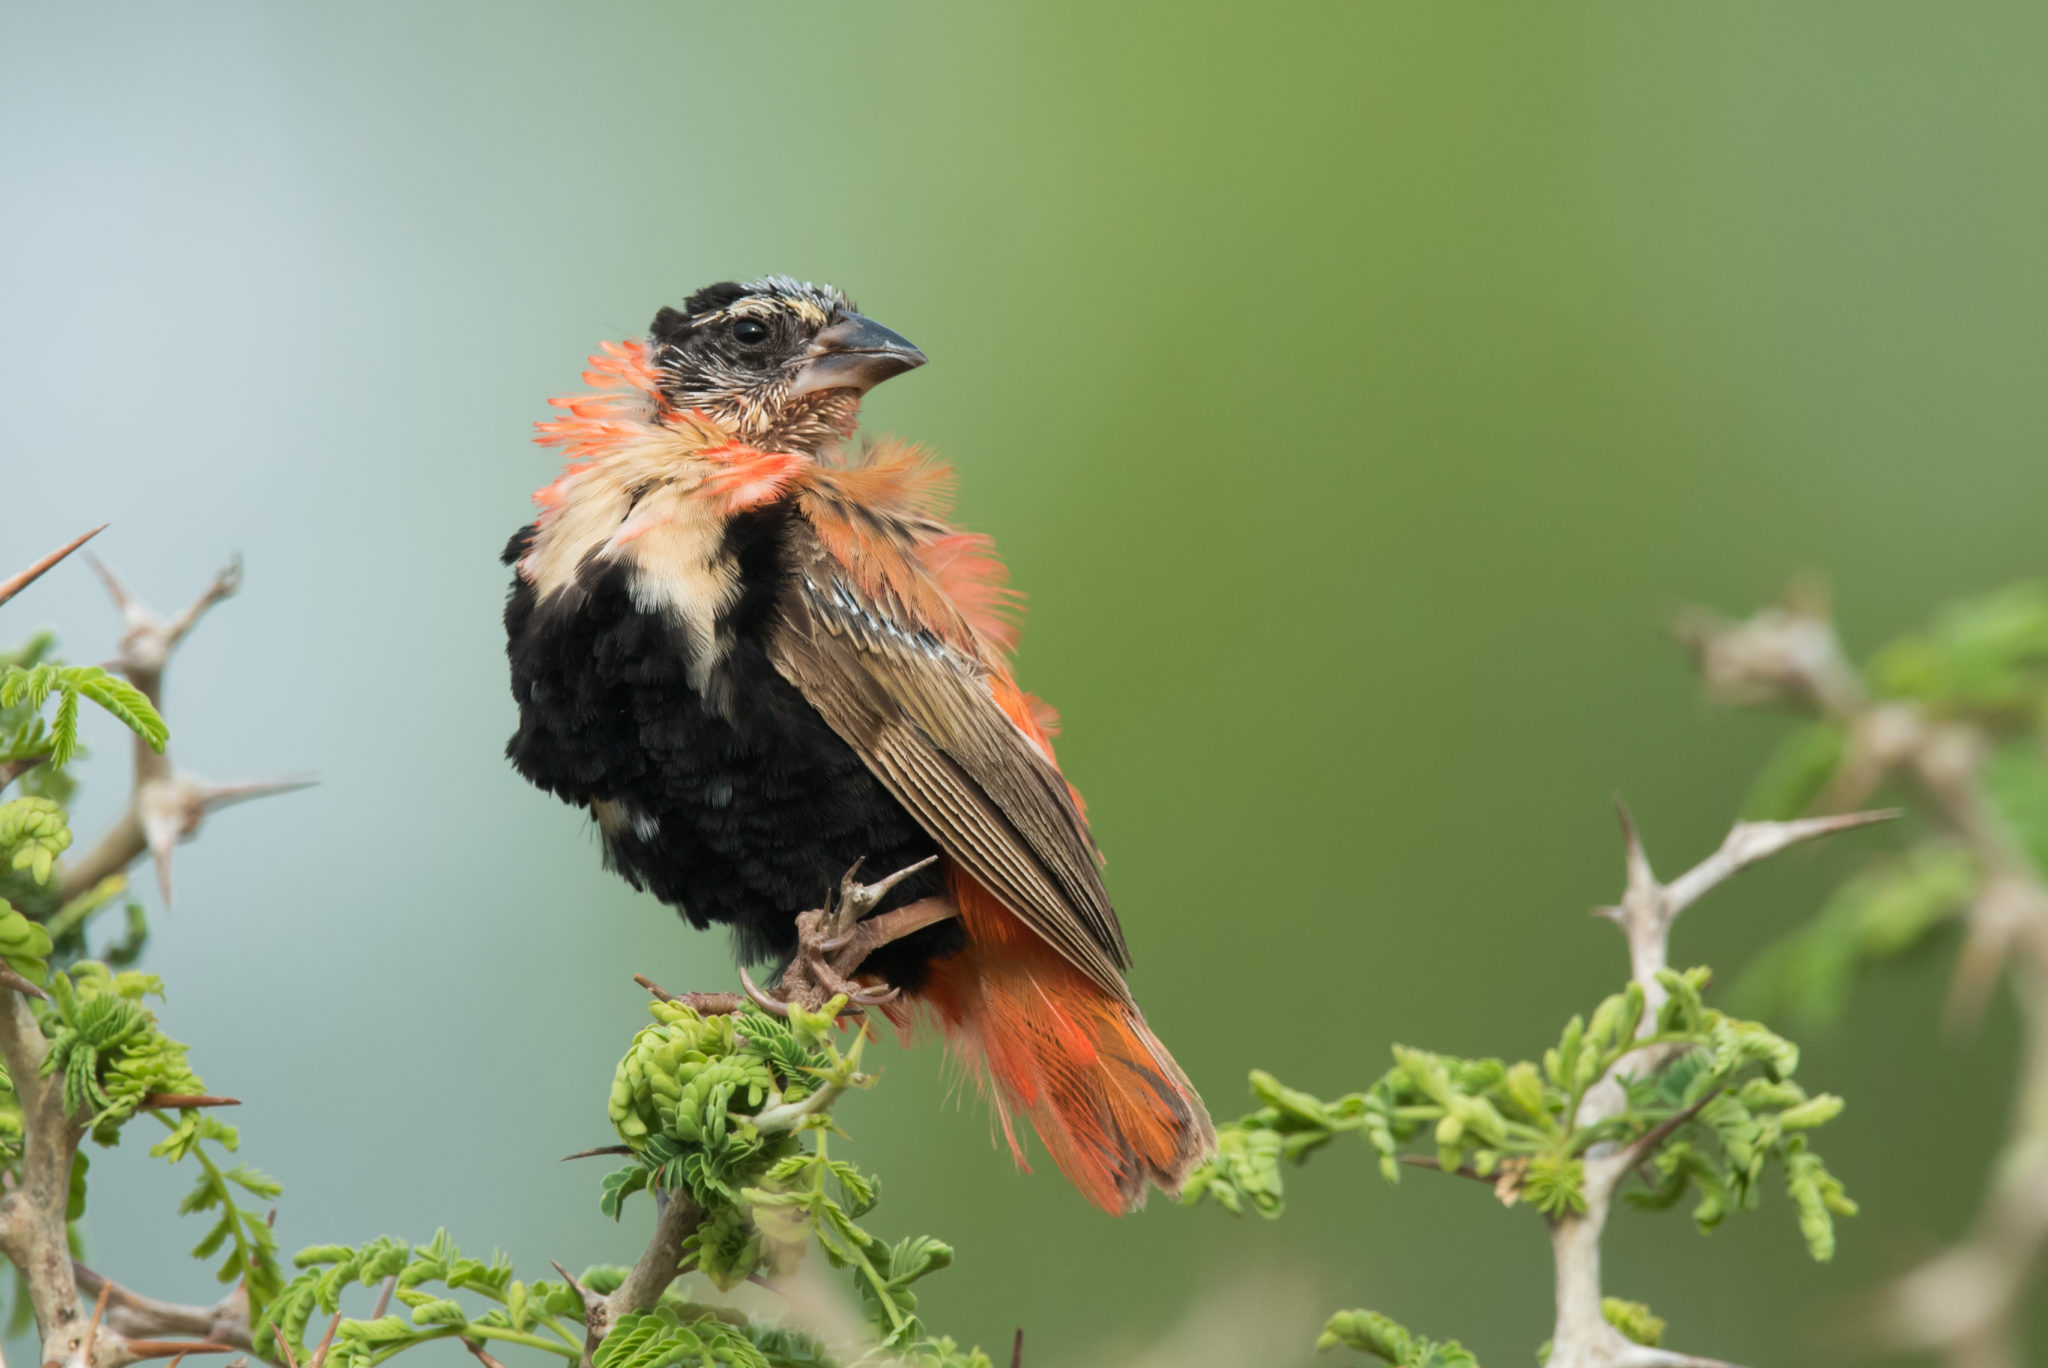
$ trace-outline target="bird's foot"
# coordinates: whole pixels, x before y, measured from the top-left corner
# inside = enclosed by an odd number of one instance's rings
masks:
[[[850,869],[824,907],[797,916],[798,949],[770,996],[741,973],[749,997],[764,1010],[785,1012],[791,1003],[816,1012],[834,997],[843,996],[854,1009],[883,1005],[899,997],[898,988],[855,980],[854,976],[872,951],[958,913],[949,900],[939,897],[924,898],[879,915],[870,915],[897,884],[930,866],[937,857],[929,857],[872,883],[859,882],[860,863]]]
[[[934,863],[934,855],[872,883],[858,882],[859,862],[848,871],[824,907],[797,915],[798,949],[772,990],[761,988],[742,967],[739,974],[746,996],[729,993],[671,993],[638,973],[634,981],[660,1000],[679,1003],[705,1015],[739,1013],[751,1004],[774,1015],[786,1016],[792,1004],[817,1013],[835,997],[845,997],[849,1013],[892,1002],[901,994],[898,988],[855,979],[861,965],[875,950],[958,914],[950,899],[930,896],[877,915],[870,915],[895,886]]]

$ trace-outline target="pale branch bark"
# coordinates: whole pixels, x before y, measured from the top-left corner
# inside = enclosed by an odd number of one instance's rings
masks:
[[[23,995],[11,990],[0,990],[0,1050],[23,1111],[24,1149],[17,1182],[0,1197],[0,1248],[24,1275],[43,1347],[40,1363],[67,1362],[83,1342],[84,1324],[72,1271],[65,1218],[72,1165],[85,1126],[64,1107],[62,1078],[41,1074],[49,1046]]]
[[[66,863],[60,872],[60,891],[66,902],[87,892],[107,878],[122,874],[145,853],[153,857],[163,898],[171,898],[173,853],[178,843],[196,834],[206,814],[234,803],[307,786],[311,780],[294,778],[213,783],[173,769],[168,753],[157,753],[138,737],[133,742],[133,778],[130,800],[121,815],[81,858]],[[107,665],[125,674],[162,713],[164,672],[174,650],[210,607],[234,593],[242,583],[239,557],[218,573],[203,593],[174,618],[165,619],[140,600],[117,574],[96,558],[87,559],[107,588],[122,619],[123,630],[117,655]]]
[[[1729,703],[1788,707],[1834,722],[1847,738],[1844,756],[1817,809],[1854,806],[1895,774],[1907,779],[1978,865],[1983,881],[1964,914],[1966,940],[1950,986],[1950,1021],[1973,1020],[2002,970],[2009,976],[2022,1020],[2020,1066],[2011,1121],[1980,1209],[1966,1238],[1893,1285],[1875,1308],[1875,1336],[1888,1347],[1934,1352],[1948,1368],[2021,1368],[2027,1361],[2018,1329],[2048,1237],[2048,886],[2020,841],[1998,813],[1984,785],[1983,767],[1993,742],[1984,729],[1970,722],[1932,716],[1911,702],[1870,700],[1843,651],[1824,603],[1794,603],[1737,622],[1697,613],[1681,623],[1679,636],[1692,649],[1711,697]]]
[[[172,1336],[188,1336],[226,1344],[243,1351],[252,1351],[246,1290],[240,1286],[219,1302],[209,1306],[181,1305],[146,1297],[111,1281],[81,1262],[73,1260],[74,1276],[81,1294],[97,1297],[104,1288],[110,1290],[103,1326],[129,1338],[153,1339]]]
[[[1600,1242],[1618,1187],[1642,1160],[1712,1099],[1706,1097],[1629,1143],[1596,1145],[1583,1157],[1585,1210],[1551,1218],[1556,1311],[1550,1368],[1735,1368],[1715,1361],[1636,1345],[1606,1321],[1601,1308]],[[1896,817],[1896,811],[1866,812],[1788,822],[1738,822],[1714,853],[1667,884],[1656,878],[1628,808],[1618,806],[1625,847],[1626,882],[1620,903],[1594,912],[1618,923],[1628,943],[1632,980],[1641,986],[1647,1003],[1637,1037],[1654,1035],[1657,1012],[1669,997],[1657,975],[1669,967],[1668,937],[1675,920],[1701,897],[1742,870],[1798,843]],[[1628,1110],[1622,1076],[1641,1076],[1665,1068],[1684,1047],[1662,1046],[1631,1052],[1585,1093],[1572,1124],[1579,1127],[1593,1126]]]

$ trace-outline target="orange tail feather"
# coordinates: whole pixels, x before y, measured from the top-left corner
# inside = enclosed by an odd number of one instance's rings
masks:
[[[1214,1150],[1214,1127],[1195,1089],[1132,1004],[1106,991],[1023,924],[983,887],[955,868],[948,881],[971,942],[965,950],[937,964],[920,996],[938,1017],[950,1045],[995,1084],[995,1102],[1014,1155],[1028,1169],[1013,1126],[1013,1112],[1027,1116],[1060,1169],[1090,1201],[1115,1215],[1141,1207],[1150,1183],[1176,1194],[1191,1167]]]

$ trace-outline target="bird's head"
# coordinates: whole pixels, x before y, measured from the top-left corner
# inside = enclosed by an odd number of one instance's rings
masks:
[[[665,394],[677,408],[701,410],[752,446],[815,454],[845,438],[856,424],[861,397],[875,384],[925,363],[925,355],[901,336],[858,313],[840,290],[773,276],[745,284],[726,282],[699,290],[679,309],[661,308],[651,327],[654,358]]]

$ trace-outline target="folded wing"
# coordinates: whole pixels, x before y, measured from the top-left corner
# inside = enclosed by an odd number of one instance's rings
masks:
[[[1099,873],[1099,857],[1071,791],[1054,764],[997,700],[996,688],[1010,686],[1005,672],[976,649],[972,634],[942,633],[916,618],[887,584],[840,561],[804,517],[792,518],[787,549],[791,572],[769,643],[772,661],[951,857],[1070,962],[1116,997],[1129,1001],[1122,971],[1129,966],[1128,950]]]

